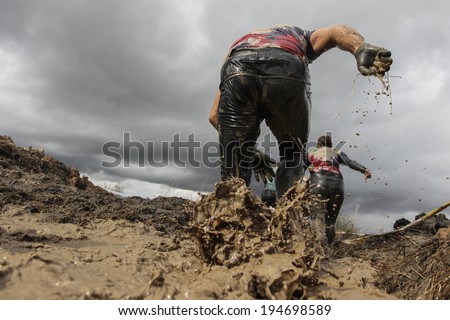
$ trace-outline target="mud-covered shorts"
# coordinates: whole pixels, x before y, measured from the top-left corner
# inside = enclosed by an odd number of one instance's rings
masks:
[[[331,225],[335,223],[340,210],[344,200],[344,183],[342,174],[329,171],[321,170],[320,171],[311,173],[310,181],[311,191],[316,194],[321,195],[325,199],[329,201],[326,204],[326,210],[325,221],[327,225]]]
[[[250,155],[249,148],[255,146],[260,130],[260,125],[263,119],[278,141],[281,161],[292,160],[301,157],[303,147],[306,143],[309,135],[311,106],[310,91],[310,78],[307,63],[295,55],[277,48],[263,48],[265,49],[245,50],[235,52],[224,64],[221,71],[221,95],[218,108],[219,138],[221,146],[222,178],[239,177],[244,178],[249,184],[251,176],[251,164],[248,160]],[[303,175],[303,170],[300,175],[294,175],[296,180]],[[299,167],[296,171],[304,169]],[[286,170],[281,170],[280,175]]]

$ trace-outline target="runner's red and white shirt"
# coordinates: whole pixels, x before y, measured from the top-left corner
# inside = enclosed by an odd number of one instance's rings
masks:
[[[329,171],[337,173],[341,173],[339,168],[340,164],[346,165],[346,163],[341,155],[342,153],[341,151],[337,151],[332,148],[326,147],[322,147],[313,151],[308,154],[309,170],[314,172],[318,172],[322,170]]]

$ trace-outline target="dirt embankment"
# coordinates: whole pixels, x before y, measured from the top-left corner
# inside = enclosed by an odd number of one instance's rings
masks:
[[[325,245],[322,221],[309,210],[313,198],[301,184],[292,188],[279,203],[276,210],[265,207],[239,179],[217,184],[216,191],[194,202],[179,198],[142,199],[138,197],[122,198],[93,185],[87,178],[37,149],[17,147],[9,137],[0,136],[0,299],[399,299],[450,299],[449,249],[450,233],[443,215],[432,218],[412,230],[349,244],[339,240],[332,248]]]

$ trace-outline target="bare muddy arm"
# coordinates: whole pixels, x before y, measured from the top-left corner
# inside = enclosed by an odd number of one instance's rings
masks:
[[[328,50],[332,48],[337,47],[342,50],[350,52],[354,55],[356,51],[364,42],[364,38],[354,29],[348,26],[342,25],[337,25],[328,28],[324,28],[318,29],[312,33],[311,38],[311,43],[314,50],[317,55],[319,55]]]
[[[209,121],[217,131],[218,128],[218,117],[217,113],[218,111],[218,107],[220,96],[220,90],[217,90],[213,103],[209,116]]]
[[[311,44],[316,54],[319,55],[332,48],[337,47],[354,55],[357,61],[358,70],[365,76],[371,75],[384,76],[385,72],[389,71],[391,65],[393,61],[391,57],[391,52],[381,47],[371,45],[371,44],[364,42],[364,38],[354,29],[345,25],[338,25],[330,27],[318,29],[311,34]]]

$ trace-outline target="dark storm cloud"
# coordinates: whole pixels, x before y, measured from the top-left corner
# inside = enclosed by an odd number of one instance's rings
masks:
[[[28,106],[29,115],[22,116],[21,123],[26,128],[10,128],[18,134],[11,134],[26,143],[40,131],[38,144],[55,144],[66,145],[67,150],[55,150],[61,157],[72,150],[78,154],[92,154],[92,150],[79,145],[95,145],[97,154],[106,140],[119,140],[124,132],[131,132],[140,142],[169,140],[177,132],[192,133],[196,127],[194,123],[199,120],[198,109],[204,110],[206,101],[210,102],[211,97],[204,98],[198,94],[205,87],[198,84],[202,74],[200,66],[186,63],[192,59],[190,50],[191,38],[184,30],[185,26],[192,27],[186,17],[181,17],[175,3],[155,1],[134,3],[130,5],[122,1],[70,2],[46,1],[35,7],[31,4],[9,1],[2,12],[21,19],[3,19],[2,38],[14,44],[11,53],[17,55],[21,68],[20,75],[38,84],[27,88],[27,95],[32,95],[36,103]],[[77,144],[63,142],[74,138],[84,142]],[[77,155],[70,163],[85,168],[85,163],[73,162]],[[201,119],[206,120],[207,115],[202,115]],[[27,131],[24,135],[19,133],[23,130]]]
[[[450,173],[445,160],[450,157],[448,100],[449,70],[446,53],[450,50],[449,38],[442,34],[450,27],[446,14],[449,8],[445,1],[436,1],[431,5],[422,1],[314,1],[292,1],[288,0],[248,2],[238,1],[35,1],[1,0],[0,21],[0,98],[2,134],[8,134],[20,145],[43,146],[47,152],[86,173],[104,172],[115,179],[131,178],[198,190],[212,190],[214,182],[219,178],[219,169],[202,166],[198,168],[178,168],[172,164],[168,168],[138,167],[135,162],[130,168],[103,169],[99,166],[106,157],[100,152],[107,141],[123,142],[124,133],[129,133],[132,141],[155,142],[154,157],[166,158],[160,147],[164,141],[170,142],[177,133],[185,140],[192,132],[202,145],[217,140],[217,134],[206,120],[219,80],[220,67],[230,45],[234,40],[250,30],[286,23],[297,25],[311,30],[340,23],[349,24],[361,32],[368,42],[387,47],[393,52],[394,62],[390,75],[402,78],[391,78],[393,116],[390,114],[389,97],[375,97],[382,87],[378,80],[358,77],[354,57],[335,48],[310,65],[313,95],[311,142],[327,131],[333,132],[334,141],[349,140],[344,150],[350,156],[373,170],[373,179],[364,182],[362,174],[343,167],[347,195],[342,212],[383,213],[429,210],[448,200],[449,180]],[[253,181],[252,186],[260,191],[260,186]],[[196,156],[201,159],[201,151],[197,150]],[[269,131],[263,126],[262,135]]]

